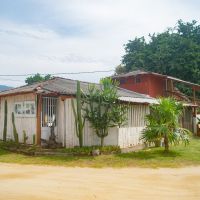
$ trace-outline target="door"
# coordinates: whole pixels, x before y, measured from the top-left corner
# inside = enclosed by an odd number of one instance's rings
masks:
[[[55,133],[57,137],[57,134],[57,102],[57,98],[55,97],[43,97],[42,100],[42,106],[41,123],[41,138],[47,140],[49,140],[50,132],[50,127],[52,124],[53,122],[55,125]]]

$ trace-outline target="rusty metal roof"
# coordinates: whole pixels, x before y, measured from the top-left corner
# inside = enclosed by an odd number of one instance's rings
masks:
[[[176,82],[178,82],[183,83],[192,87],[198,90],[200,90],[200,85],[187,81],[174,77],[170,76],[157,73],[153,72],[144,71],[140,70],[135,70],[137,71],[134,71],[127,73],[116,75],[111,76],[111,78],[124,78],[128,77],[133,76],[144,74],[150,74],[155,76],[159,76],[159,77],[175,81]]]

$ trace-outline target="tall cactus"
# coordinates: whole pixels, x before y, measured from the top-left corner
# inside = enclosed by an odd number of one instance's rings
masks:
[[[7,104],[7,100],[5,100],[4,107],[4,123],[3,136],[3,141],[6,142],[7,134],[7,111],[8,113]]]
[[[33,137],[33,145],[37,144],[36,143],[36,135],[34,133],[32,137]]]
[[[19,142],[18,135],[15,124],[15,119],[14,112],[12,112],[12,117],[13,131],[14,139],[17,144]]]
[[[81,94],[80,81],[77,81],[77,85],[76,100],[76,107],[75,109],[75,104],[73,98],[72,101],[72,107],[75,119],[75,124],[77,137],[79,138],[79,146],[82,147],[83,145],[83,130],[85,123],[85,117],[83,120],[82,113],[82,109]]]
[[[26,132],[27,131],[23,130],[23,143],[26,145],[28,139],[28,135],[27,137]]]

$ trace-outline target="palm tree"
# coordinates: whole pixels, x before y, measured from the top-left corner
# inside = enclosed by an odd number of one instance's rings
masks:
[[[147,142],[154,142],[164,140],[164,143],[165,151],[169,151],[169,144],[177,144],[181,141],[182,141],[186,144],[190,143],[189,142],[189,135],[190,131],[186,129],[180,127],[178,120],[182,114],[183,110],[183,106],[182,104],[175,101],[174,99],[170,98],[160,98],[159,100],[159,104],[157,105],[152,105],[150,114],[146,116],[147,124],[147,125],[142,134],[141,140],[142,139]]]

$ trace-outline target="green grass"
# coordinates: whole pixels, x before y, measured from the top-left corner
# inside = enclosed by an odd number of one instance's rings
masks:
[[[137,152],[128,153],[124,154],[102,155],[97,157],[87,156],[61,156],[57,157],[53,156],[41,156],[35,157],[27,156],[10,152],[5,150],[0,149],[0,162],[7,163],[29,164],[46,165],[51,165],[73,167],[92,167],[96,168],[109,167],[121,168],[122,167],[149,167],[153,168],[164,167],[181,167],[195,165],[200,165],[200,138],[193,138],[188,146],[182,144],[178,146],[171,146],[169,153],[164,153],[163,148],[152,148],[144,150]]]

